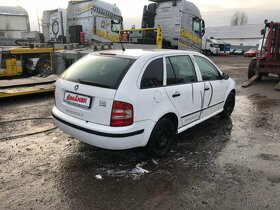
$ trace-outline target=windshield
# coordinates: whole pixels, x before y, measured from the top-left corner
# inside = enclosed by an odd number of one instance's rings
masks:
[[[119,33],[122,28],[122,26],[121,21],[113,20],[111,20],[111,31],[117,33]]]
[[[210,44],[210,47],[219,48],[220,48],[219,44]]]
[[[198,34],[200,35],[201,33],[201,20],[197,18],[194,18],[193,21],[193,31]]]
[[[75,63],[66,70],[61,77],[62,79],[79,83],[108,88],[113,89],[117,89],[121,81],[128,70],[135,60],[133,59],[122,58],[109,56],[104,56],[88,55],[83,58]]]

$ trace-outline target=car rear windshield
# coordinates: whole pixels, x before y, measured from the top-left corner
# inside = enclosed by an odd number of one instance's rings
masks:
[[[117,89],[120,83],[127,71],[134,62],[134,59],[123,58],[110,56],[88,55],[78,61],[71,66],[63,73],[61,77],[62,79],[79,83],[91,85],[101,87],[113,89]]]

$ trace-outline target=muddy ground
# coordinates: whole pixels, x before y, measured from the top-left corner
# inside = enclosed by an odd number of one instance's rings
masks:
[[[171,152],[167,157],[160,159],[151,159],[140,149],[121,151],[107,151],[84,144],[63,133],[54,127],[51,115],[51,109],[54,104],[53,95],[27,97],[0,102],[0,209],[177,209],[280,209],[280,107],[280,93],[272,89],[278,81],[274,79],[265,79],[246,89],[239,87],[246,80],[247,68],[250,59],[237,56],[229,57],[211,57],[217,64],[237,81],[237,89],[236,108],[230,119],[222,119],[215,117],[185,132],[177,137]]]

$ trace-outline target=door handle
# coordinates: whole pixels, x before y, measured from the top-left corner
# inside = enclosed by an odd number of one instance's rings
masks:
[[[173,97],[179,97],[180,95],[180,93],[179,92],[175,92],[172,96]]]
[[[209,87],[204,87],[206,88],[203,90],[207,91],[211,89]]]

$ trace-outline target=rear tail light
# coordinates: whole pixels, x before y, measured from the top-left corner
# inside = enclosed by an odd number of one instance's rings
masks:
[[[111,120],[110,125],[113,127],[117,127],[128,126],[133,124],[133,107],[131,104],[118,101],[114,101],[113,104],[111,115]]]

